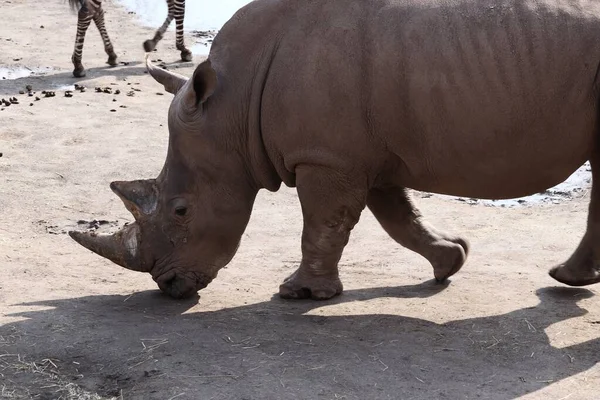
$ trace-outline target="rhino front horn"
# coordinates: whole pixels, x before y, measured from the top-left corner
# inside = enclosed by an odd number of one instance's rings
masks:
[[[124,227],[119,231],[111,235],[100,235],[93,233],[74,231],[69,231],[69,236],[84,247],[109,260],[125,268],[136,271],[144,271],[144,269],[139,254],[140,233],[138,224],[134,223]]]

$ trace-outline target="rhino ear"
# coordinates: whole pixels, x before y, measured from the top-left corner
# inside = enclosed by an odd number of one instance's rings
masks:
[[[218,82],[217,76],[215,70],[211,67],[211,62],[208,58],[198,66],[195,71],[192,78],[193,87],[195,99],[194,100],[196,106],[203,103],[213,94],[216,89]]]
[[[187,81],[188,79],[183,76],[157,67],[152,64],[149,59],[149,53],[146,56],[146,66],[148,71],[153,78],[158,82],[163,85],[166,91],[172,94],[176,94]]]

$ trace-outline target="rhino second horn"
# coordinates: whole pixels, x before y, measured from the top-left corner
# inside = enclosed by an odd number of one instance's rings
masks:
[[[146,54],[146,67],[150,75],[158,82],[163,85],[166,91],[172,94],[176,94],[181,88],[187,82],[188,78],[178,74],[157,67],[153,65],[149,58],[149,54]]]
[[[136,271],[144,271],[139,254],[140,232],[136,223],[126,226],[116,233],[108,235],[99,235],[95,233],[75,231],[70,231],[69,236],[84,247],[105,258],[125,268]]]
[[[136,220],[152,214],[156,210],[158,201],[158,190],[156,186],[156,180],[152,179],[147,180],[123,181],[115,181],[110,184],[111,189],[123,202],[125,206],[133,215]]]

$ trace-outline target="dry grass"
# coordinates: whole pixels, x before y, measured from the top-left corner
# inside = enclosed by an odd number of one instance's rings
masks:
[[[0,388],[0,399],[32,399],[41,398],[41,393],[50,394],[53,399],[62,400],[118,400],[122,397],[116,398],[106,398],[94,393],[88,392],[77,385],[71,382],[66,381],[59,373],[59,369],[55,360],[45,359],[38,361],[28,361],[19,354],[0,354],[0,378],[3,382]]]

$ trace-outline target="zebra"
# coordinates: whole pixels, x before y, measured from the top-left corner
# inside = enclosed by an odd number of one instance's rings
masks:
[[[74,66],[73,75],[78,78],[87,75],[82,63],[82,54],[84,41],[86,32],[92,20],[93,20],[100,33],[104,46],[105,51],[108,56],[107,64],[113,66],[117,66],[117,56],[114,50],[105,26],[104,15],[104,11],[102,7],[102,0],[69,0],[71,8],[75,10],[79,7],[76,38],[72,58],[72,62]],[[180,51],[182,61],[192,61],[192,52],[184,45],[184,38],[183,29],[185,10],[185,0],[167,0],[168,14],[163,24],[156,32],[153,39],[146,40],[143,44],[145,51],[149,52],[154,50],[158,42],[162,39],[165,32],[174,18],[176,22],[176,48]]]

